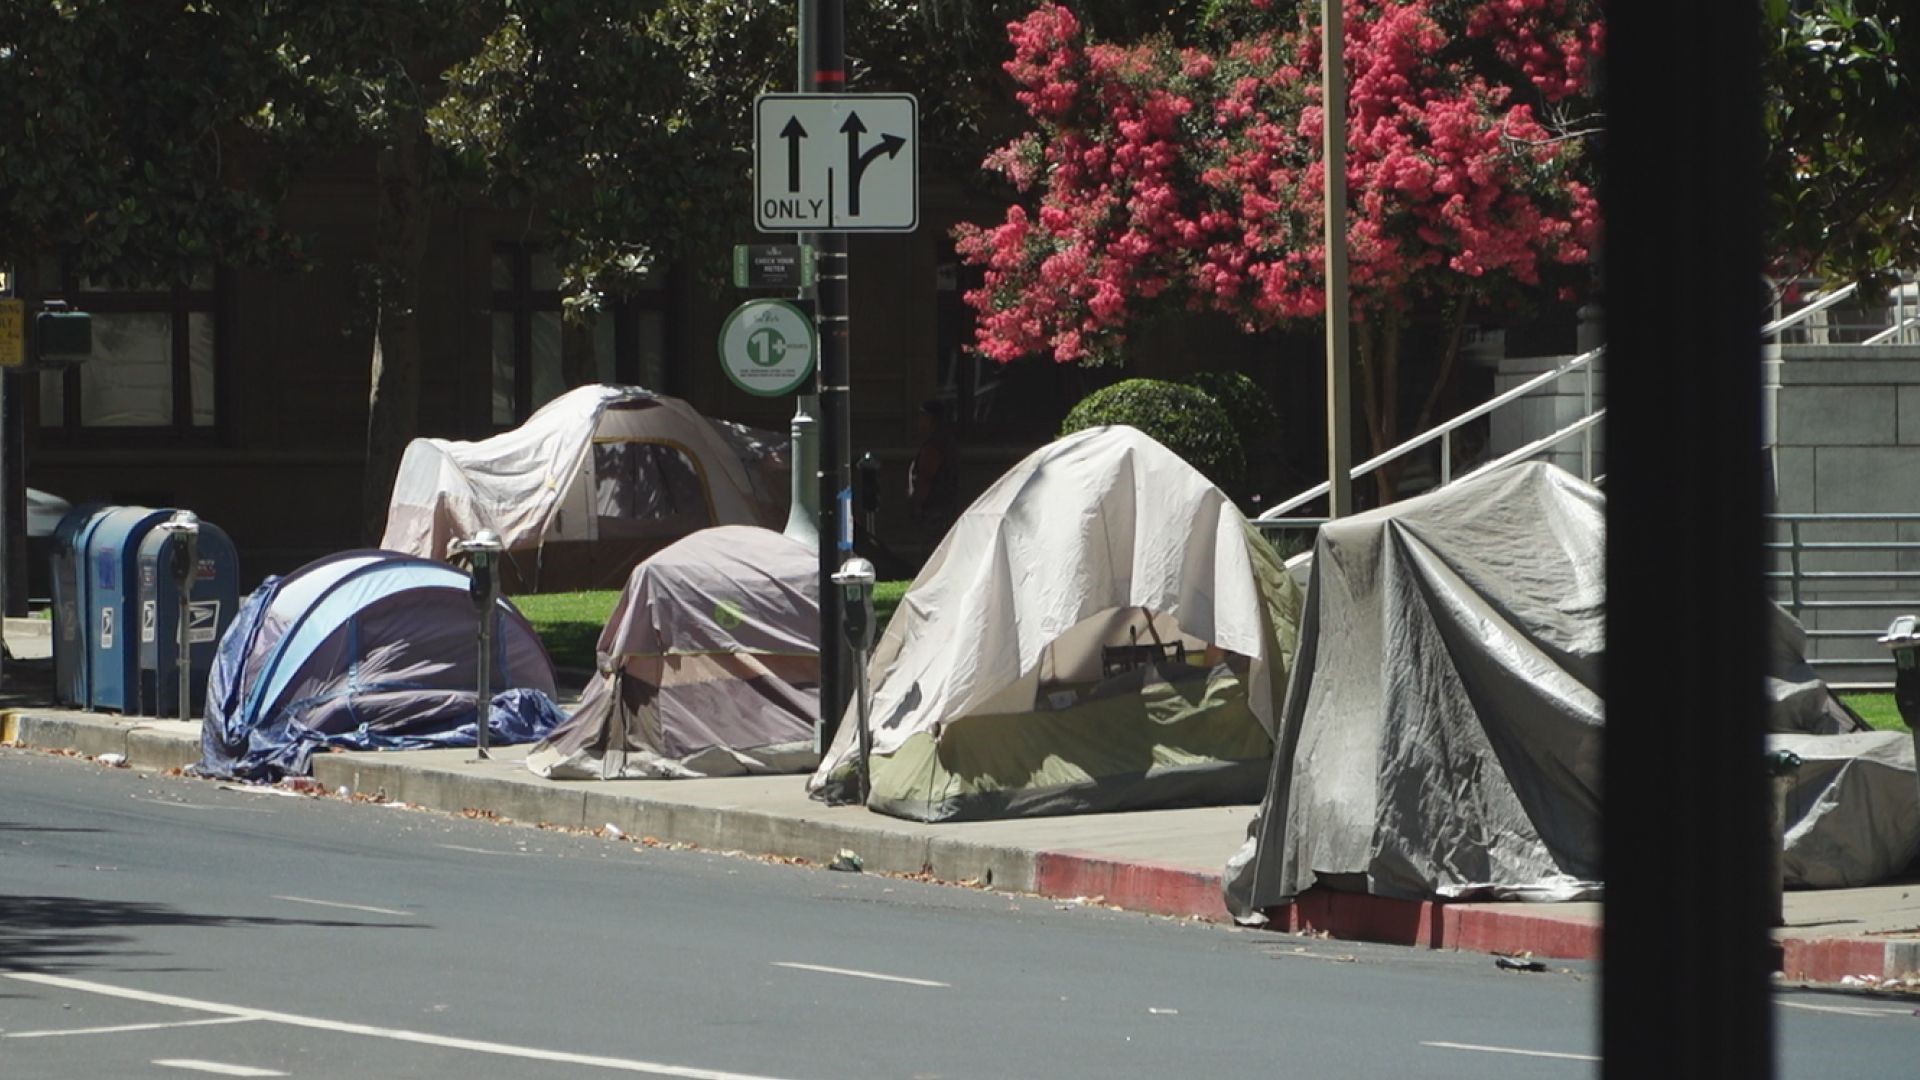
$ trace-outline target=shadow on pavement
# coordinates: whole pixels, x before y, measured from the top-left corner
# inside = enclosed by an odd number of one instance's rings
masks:
[[[19,896],[0,894],[0,970],[52,972],[69,971],[97,965],[110,956],[116,963],[157,954],[128,947],[135,939],[121,930],[140,927],[266,928],[301,927],[332,929],[431,929],[418,923],[289,918],[193,913],[162,904],[57,896]]]

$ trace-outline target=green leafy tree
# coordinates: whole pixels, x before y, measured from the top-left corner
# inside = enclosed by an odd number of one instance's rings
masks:
[[[364,533],[371,539],[379,536],[399,459],[417,429],[421,354],[420,328],[421,276],[434,206],[452,194],[447,169],[429,134],[429,115],[446,95],[451,71],[476,53],[504,16],[506,0],[304,0],[297,4],[258,3],[267,49],[282,65],[281,83],[263,123],[315,145],[371,151],[375,162],[375,240],[364,270],[375,321],[363,490]]]
[[[184,280],[208,264],[270,264],[298,258],[298,246],[277,225],[276,210],[291,160],[280,129],[262,119],[281,78],[279,59],[261,48],[262,21],[253,4],[162,5],[110,0],[22,1],[0,5],[0,264],[11,262],[30,290],[40,256],[60,256],[71,273],[116,282]]]
[[[1773,249],[1785,274],[1806,274],[1839,281],[1867,279],[1884,283],[1887,270],[1920,266],[1920,128],[1920,19],[1905,0],[1764,0],[1764,75],[1770,91],[1765,110],[1768,139],[1768,195]]]
[[[472,57],[448,71],[448,91],[428,116],[434,141],[452,152],[462,172],[496,198],[537,210],[547,223],[568,309],[576,317],[591,315],[609,296],[635,287],[677,262],[708,263],[746,228],[753,97],[792,84],[792,9],[758,0],[680,0],[646,6],[612,0],[570,2],[512,4]]]

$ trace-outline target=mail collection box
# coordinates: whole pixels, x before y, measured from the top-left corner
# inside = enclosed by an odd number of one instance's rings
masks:
[[[52,600],[53,648],[56,699],[62,704],[84,708],[88,703],[88,691],[85,613],[90,608],[90,576],[84,572],[83,552],[92,528],[113,508],[90,503],[70,510],[57,525],[49,560],[49,580]]]
[[[149,531],[168,518],[170,511],[143,507],[117,507],[107,511],[87,531],[82,555],[88,580],[83,630],[87,671],[87,708],[131,714],[137,706],[137,642],[130,630],[137,593],[136,573],[138,552]]]
[[[235,615],[239,598],[239,569],[234,545],[221,528],[200,521],[193,547],[195,564],[190,575],[181,575],[178,560],[184,557],[187,541],[180,533],[156,528],[147,534],[138,553],[138,713],[158,717],[175,717],[179,710],[179,650],[182,616],[182,576],[187,576],[186,638],[189,650],[189,710],[199,714],[204,702],[209,673],[220,641]]]
[[[166,523],[178,516],[174,510],[122,506],[84,506],[71,511],[58,525],[49,566],[54,606],[53,646],[56,698],[69,706],[127,714],[170,715],[178,711],[178,627],[181,609],[175,554],[186,539]],[[218,642],[237,610],[239,571],[233,543],[218,526],[197,522],[195,565],[190,576],[188,627],[191,701],[200,703]]]

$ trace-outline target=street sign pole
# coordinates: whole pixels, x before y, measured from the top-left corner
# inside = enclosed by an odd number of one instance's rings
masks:
[[[833,651],[822,655],[822,745],[830,745],[849,703],[849,655],[841,632],[845,618],[843,598],[831,581],[840,561],[852,550],[850,392],[850,272],[847,234],[833,231],[821,236],[818,301],[821,354],[819,383],[822,415],[822,515],[831,526],[822,539],[820,592],[822,597],[823,641],[834,639]],[[816,81],[819,89],[836,91],[845,89],[844,0],[819,0],[819,26]]]
[[[840,593],[831,580],[838,570],[843,548],[851,549],[851,509],[844,494],[850,492],[849,352],[850,348],[848,241],[843,232],[812,234],[819,259],[816,292],[820,353],[817,368],[821,444],[819,482],[820,515],[819,589],[821,617],[820,740],[823,752],[831,744],[848,702],[848,658],[842,632],[844,613]],[[844,0],[802,0],[802,12],[811,6],[812,22],[799,30],[803,41],[811,34],[813,48],[810,65],[803,58],[801,90],[809,93],[845,91]]]

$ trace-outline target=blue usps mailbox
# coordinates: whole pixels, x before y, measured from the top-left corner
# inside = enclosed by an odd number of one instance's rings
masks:
[[[133,623],[138,589],[136,576],[139,547],[150,530],[168,517],[168,511],[140,507],[118,507],[104,514],[93,526],[85,543],[83,573],[87,576],[84,641],[87,652],[87,704],[90,709],[132,712],[137,703],[137,629]]]
[[[219,641],[237,612],[239,575],[236,551],[229,537],[215,525],[195,520],[193,538],[165,524],[148,531],[138,554],[138,710],[143,716],[172,717],[179,713],[179,660],[182,580],[187,580],[188,620],[186,636],[190,659],[190,713],[202,709],[209,672]],[[193,566],[190,576],[181,562],[191,550]]]
[[[50,555],[50,583],[53,605],[53,652],[56,698],[60,703],[84,708],[88,699],[86,617],[89,576],[82,572],[85,565],[83,553],[92,528],[112,507],[88,504],[69,511],[57,525]]]

